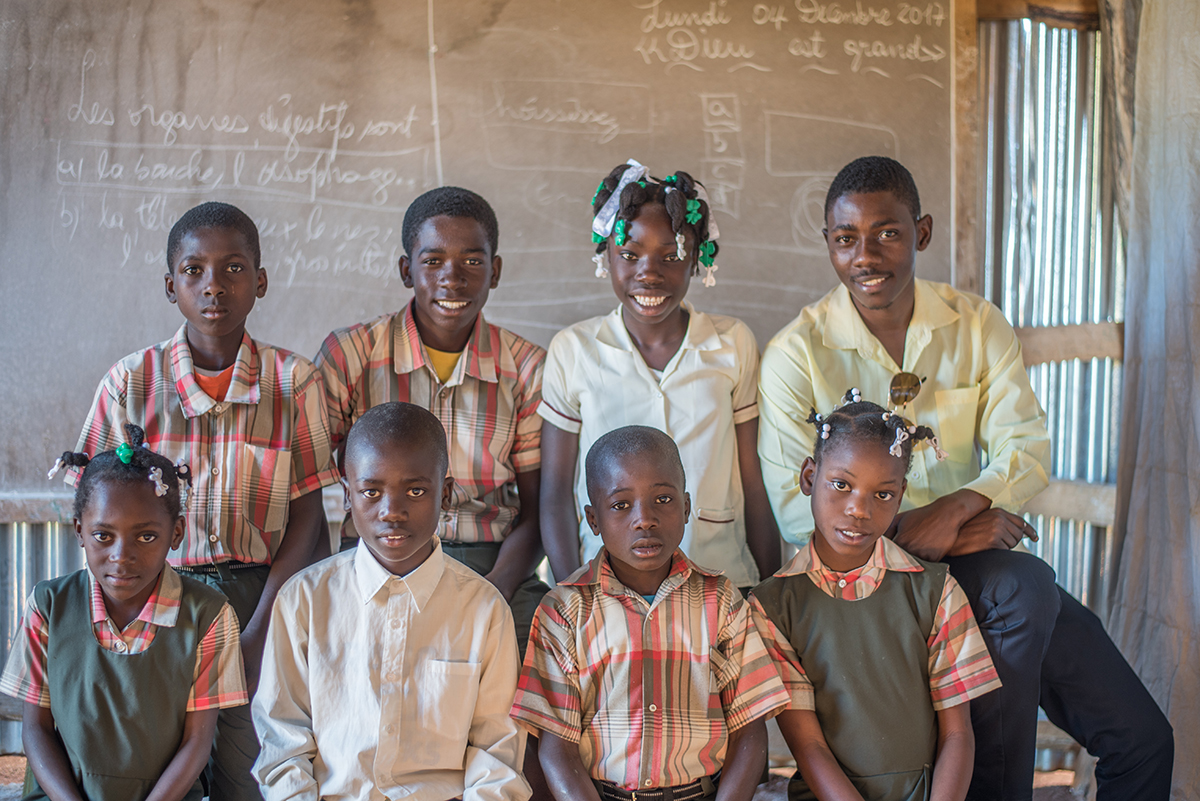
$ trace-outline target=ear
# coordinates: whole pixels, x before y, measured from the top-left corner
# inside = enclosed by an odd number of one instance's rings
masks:
[[[173,304],[177,303],[177,298],[174,286],[174,280],[173,271],[169,271],[164,274],[165,290],[165,294],[168,301]]]
[[[821,233],[828,249],[829,243],[829,233],[827,227],[823,227]]]
[[[500,280],[502,268],[502,258],[498,255],[493,257],[492,264],[492,277],[490,285],[490,289],[495,289],[498,285]]]
[[[807,457],[801,465],[799,486],[802,492],[806,496],[812,496],[817,466],[815,460],[811,457]]]
[[[80,547],[84,547],[84,542],[82,532],[82,521],[77,517],[73,519],[73,526],[77,541]]]
[[[441,505],[442,509],[448,511],[453,507],[452,498],[453,488],[455,482],[453,476],[447,475],[443,482]]]
[[[601,535],[598,519],[594,509],[591,505],[585,505],[584,510],[586,520],[594,535],[599,536]]]
[[[347,479],[344,477],[340,479],[343,490],[343,509],[346,513],[351,511],[351,502],[349,485]]]
[[[257,280],[256,297],[260,299],[264,297],[267,291],[268,285],[268,275],[266,269],[261,267],[256,268],[257,274]]]
[[[921,251],[925,250],[931,242],[933,229],[933,222],[931,214],[927,214],[916,221],[917,237],[916,250]]]
[[[413,289],[413,282],[410,270],[411,264],[409,257],[406,255],[401,255],[398,262],[399,272],[403,284],[406,288]]]
[[[176,519],[171,542],[171,550],[175,550],[179,548],[183,540],[185,532],[185,524],[183,516]]]
[[[690,493],[684,492],[684,517],[685,521],[689,520],[691,515],[691,504]]]

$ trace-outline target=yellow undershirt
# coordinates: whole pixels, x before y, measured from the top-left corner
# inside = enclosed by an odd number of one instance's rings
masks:
[[[463,352],[445,352],[434,349],[426,345],[425,349],[431,364],[440,382],[444,384],[451,376]]]

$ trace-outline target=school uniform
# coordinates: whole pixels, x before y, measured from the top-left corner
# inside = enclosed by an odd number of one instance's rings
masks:
[[[938,739],[937,711],[960,705],[1001,686],[965,595],[943,564],[925,562],[910,555],[886,538],[879,539],[866,565],[842,574],[824,566],[810,541],[783,569],[751,591],[752,617],[792,697],[788,709],[815,710],[830,749],[859,793],[869,801],[928,801]],[[797,772],[789,786],[789,800],[816,798]]]
[[[516,475],[540,469],[541,421],[535,414],[540,398],[545,350],[504,329],[490,324],[480,314],[464,350],[447,381],[442,382],[417,329],[411,302],[401,311],[330,333],[315,361],[324,378],[332,446],[335,452],[342,446],[354,422],[369,409],[386,402],[409,402],[427,409],[441,421],[448,438],[449,474],[454,480],[450,510],[443,510],[437,533],[446,553],[485,575],[494,567],[500,546],[520,517],[520,502],[516,493]],[[534,610],[548,588],[532,574],[521,583],[510,602],[522,650]],[[348,513],[343,524],[343,536],[358,536]]]
[[[361,801],[404,798],[413,801],[524,801],[531,793],[521,771],[525,736],[508,716],[519,665],[511,614],[500,592],[479,575],[444,555],[436,539],[432,555],[403,578],[386,571],[363,543],[299,572],[282,588],[275,603],[253,715],[263,746],[254,770],[267,800],[320,797],[331,801]]]
[[[903,413],[917,424],[932,427],[948,457],[939,463],[930,444],[915,446],[901,510],[917,508],[965,487],[987,497],[993,506],[1014,513],[1047,486],[1050,448],[1044,415],[1033,392],[1016,335],[998,308],[981,298],[944,284],[916,278],[913,316],[907,330],[902,363],[898,365],[864,323],[844,285],[806,308],[767,345],[762,360],[759,453],[767,493],[784,537],[802,545],[813,531],[810,502],[799,490],[799,467],[812,452],[817,430],[805,422],[811,408],[827,413],[850,387],[858,387],[864,399],[886,401],[891,378],[903,369],[924,379],[923,388]],[[1038,706],[1099,758],[1100,797],[1162,796],[1171,781],[1170,724],[1093,614],[1056,584],[1053,569],[1031,554],[1006,550],[990,550],[944,560],[966,593],[1005,686],[971,703],[977,755],[970,796],[980,801],[1028,799],[1033,775]]]
[[[619,582],[604,550],[550,592],[537,611],[511,715],[533,732],[546,731],[578,746],[582,762],[604,795],[672,786],[676,798],[711,797],[714,778],[723,766],[729,734],[787,705],[788,696],[750,620],[748,608],[734,584],[720,573],[698,566],[677,550],[668,573],[651,602]]]
[[[24,617],[0,681],[0,691],[51,710],[78,788],[92,801],[136,801],[147,796],[179,749],[186,712],[241,706],[248,702],[235,615],[222,594],[165,566],[155,588],[136,620],[120,631],[108,616],[100,586],[87,569],[38,584],[28,599]],[[28,772],[24,799],[46,798]],[[199,780],[186,797],[198,801],[202,795]]]
[[[625,327],[621,307],[606,315],[574,324],[556,334],[549,347],[539,415],[558,428],[579,435],[579,459],[576,471],[575,492],[582,560],[590,560],[600,551],[601,541],[588,527],[582,508],[588,503],[584,460],[594,442],[607,432],[628,425],[648,425],[664,431],[676,442],[685,471],[693,509],[680,546],[689,559],[704,567],[721,569],[739,587],[750,587],[759,582],[758,568],[747,545],[743,490],[738,460],[735,426],[758,417],[757,393],[758,353],[756,341],[748,326],[734,318],[700,312],[686,302],[682,305],[689,315],[687,331],[679,349],[658,376],[648,367]]]
[[[171,460],[189,465],[193,483],[185,513],[185,535],[179,549],[170,553],[170,564],[226,594],[243,629],[257,607],[274,556],[286,530],[290,501],[338,481],[332,465],[323,392],[318,373],[309,361],[288,351],[243,336],[224,398],[216,400],[201,390],[188,342],[186,322],[173,338],[133,354],[114,365],[99,386],[75,450],[93,454],[112,449],[126,440],[122,425],[129,421],[145,429],[147,446]],[[247,707],[224,711],[218,723],[213,793],[214,801],[258,798],[257,787],[248,773],[258,749]],[[66,478],[76,485],[82,471],[73,467]]]

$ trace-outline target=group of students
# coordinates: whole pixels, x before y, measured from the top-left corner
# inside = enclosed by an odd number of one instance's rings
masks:
[[[76,485],[74,525],[88,569],[36,586],[0,684],[25,703],[26,798],[77,799],[486,799],[750,799],[765,770],[767,719],[775,716],[799,767],[788,797],[869,800],[1028,798],[1029,789],[998,788],[977,757],[970,703],[1010,682],[971,611],[978,602],[936,560],[955,551],[912,536],[927,520],[900,507],[907,488],[947,454],[984,481],[964,490],[997,505],[990,518],[964,494],[955,508],[1010,548],[1023,534],[996,477],[980,476],[975,432],[937,432],[912,413],[925,376],[898,369],[888,383],[839,387],[808,374],[813,408],[786,408],[799,386],[776,356],[760,375],[771,424],[759,431],[759,349],[744,322],[699,311],[684,300],[693,275],[715,281],[718,229],[702,185],[683,171],[659,178],[633,160],[606,175],[592,200],[596,274],[611,279],[618,309],[559,331],[547,351],[485,320],[481,309],[502,275],[495,213],[477,193],[449,186],[419,196],[405,212],[400,277],[415,295],[402,311],[330,333],[314,362],[250,338],[244,321],[268,287],[254,222],[231,205],[208,202],[185,213],[168,235],[166,293],[186,319],[174,338],[123,358],[102,381],[78,445],[56,463]],[[832,184],[826,206],[830,256],[857,304],[918,280],[885,271],[881,249],[923,250],[929,237],[908,171],[891,159],[863,158],[847,166]],[[341,480],[347,515],[333,556],[320,489]],[[1009,458],[1002,470],[1041,472],[1044,453]],[[558,585],[550,590],[534,573],[545,553]],[[781,531],[801,549],[781,570]],[[893,353],[895,332],[880,331],[877,344]],[[772,379],[787,391],[766,397]]]

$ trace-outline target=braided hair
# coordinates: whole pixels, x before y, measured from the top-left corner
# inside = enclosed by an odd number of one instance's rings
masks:
[[[826,415],[819,414],[812,409],[806,421],[818,429],[812,458],[819,463],[823,452],[847,439],[878,444],[888,448],[890,454],[903,460],[906,473],[911,463],[914,444],[919,441],[930,440],[936,445],[936,437],[931,427],[914,425],[895,412],[890,412],[878,404],[861,400],[857,389],[851,389],[843,398],[844,404]]]
[[[128,440],[113,450],[103,452],[91,459],[86,453],[64,452],[50,472],[51,479],[63,466],[84,468],[75,495],[73,512],[76,519],[81,519],[90,501],[95,485],[102,483],[132,483],[149,481],[154,483],[156,494],[161,500],[172,519],[180,517],[186,505],[186,497],[191,485],[190,471],[185,464],[175,465],[166,457],[149,449],[145,444],[144,429],[127,422],[124,428]]]
[[[710,240],[709,225],[711,210],[706,200],[700,197],[697,188],[700,184],[688,173],[679,171],[662,179],[649,176],[643,181],[632,181],[625,186],[619,198],[619,206],[614,225],[622,221],[627,226],[637,217],[644,205],[659,204],[666,209],[674,233],[678,235],[690,230],[694,233],[696,246],[692,255],[692,271],[695,275],[699,270],[698,256],[702,253],[706,254],[708,263],[718,254],[720,248],[715,240]],[[612,170],[601,182],[592,201],[593,215],[597,214],[611,197],[625,172],[635,167],[628,164],[621,164]],[[596,254],[603,254],[607,247],[607,238],[596,243]],[[689,211],[688,204],[694,205]]]

